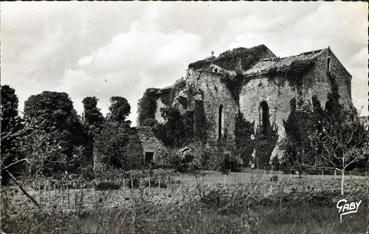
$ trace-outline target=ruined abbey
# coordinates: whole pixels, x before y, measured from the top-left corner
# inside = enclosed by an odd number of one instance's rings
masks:
[[[236,124],[235,120],[237,113],[241,113],[244,119],[253,124],[254,132],[268,132],[270,128],[275,131],[277,139],[270,158],[281,157],[283,151],[280,146],[285,136],[284,122],[288,117],[291,111],[291,99],[297,100],[297,108],[311,109],[313,97],[319,100],[323,108],[327,100],[327,96],[332,90],[333,85],[337,86],[340,97],[339,102],[346,108],[352,108],[351,95],[351,76],[329,48],[302,53],[298,55],[281,58],[277,56],[263,44],[252,48],[238,48],[224,52],[217,56],[212,56],[189,64],[185,77],[179,80],[172,86],[161,89],[156,89],[156,105],[150,116],[162,124],[164,120],[161,114],[161,108],[168,106],[177,107],[182,114],[188,111],[195,111],[194,115],[196,116],[197,106],[201,106],[207,123],[206,127],[203,131],[206,136],[206,145],[215,145],[221,140],[231,145],[236,142],[235,129]],[[153,134],[149,137],[146,133],[150,132],[150,128],[139,126],[140,137],[145,153],[152,161],[161,156],[156,152],[162,150],[163,146],[158,140],[153,140]],[[141,120],[138,125],[143,125]],[[196,117],[194,125],[196,128]]]

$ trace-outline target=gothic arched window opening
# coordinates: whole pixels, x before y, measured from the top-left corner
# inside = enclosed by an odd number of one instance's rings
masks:
[[[223,113],[223,105],[221,105],[223,104],[219,105],[218,116],[218,139],[221,139],[222,137],[222,121],[223,115],[222,117]]]
[[[259,120],[260,118],[259,124],[260,122],[261,131],[263,134],[267,134],[270,126],[269,119],[269,107],[266,101],[262,101],[260,105],[259,112]]]

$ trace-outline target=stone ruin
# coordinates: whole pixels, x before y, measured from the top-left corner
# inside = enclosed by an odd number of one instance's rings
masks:
[[[280,158],[284,152],[281,145],[285,136],[284,121],[286,121],[291,111],[290,101],[294,99],[299,101],[296,108],[312,109],[312,98],[317,98],[324,108],[334,84],[338,89],[340,97],[339,102],[346,108],[352,108],[351,93],[351,76],[329,48],[302,53],[298,55],[281,58],[277,56],[263,44],[252,48],[238,48],[223,52],[218,57],[212,56],[195,62],[188,65],[186,76],[176,82],[173,86],[160,89],[157,96],[156,111],[152,114],[158,122],[163,122],[160,109],[166,106],[175,106],[183,113],[189,110],[194,111],[197,103],[201,103],[205,111],[206,120],[208,124],[206,131],[207,145],[214,145],[221,139],[230,144],[235,144],[235,115],[240,112],[246,120],[254,124],[254,132],[272,127],[276,131],[278,139],[271,156]],[[147,152],[153,152],[153,160],[156,160],[156,149],[159,141],[153,140],[154,136],[150,134],[149,138],[141,137],[143,144],[152,145],[147,147]]]

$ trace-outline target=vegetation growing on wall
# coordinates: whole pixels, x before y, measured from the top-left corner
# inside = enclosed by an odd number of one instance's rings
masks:
[[[186,87],[186,83],[184,79],[185,78],[180,78],[182,79],[177,80],[174,85],[170,91],[170,101],[172,104],[175,97],[175,95],[179,93],[180,91],[185,89]]]
[[[315,111],[302,110],[296,111],[296,99],[294,98],[290,100],[291,112],[287,120],[284,124],[286,135],[287,144],[286,149],[286,156],[283,161],[282,166],[283,170],[290,172],[291,171],[298,171],[301,173],[303,169],[301,165],[304,164],[309,165],[313,165],[315,161],[314,149],[312,149],[308,136],[313,132],[317,130],[319,126],[318,123],[319,119],[320,105],[319,101],[315,97],[313,100],[313,104]]]
[[[207,124],[206,115],[204,107],[204,104],[202,100],[196,100],[195,102],[195,106],[193,119],[194,127],[193,125],[194,131],[194,140],[199,142],[206,143],[207,139],[207,128],[208,128]]]
[[[158,123],[153,126],[153,131],[156,137],[158,137],[166,146],[173,147],[180,147],[190,141],[193,137],[193,112],[188,111],[182,116],[179,111],[176,107],[165,107],[161,109],[162,117],[167,121],[164,123]]]
[[[233,77],[227,76],[221,79],[221,83],[222,81],[226,86],[230,92],[234,101],[235,101],[238,106],[239,102],[239,95],[244,81],[244,77],[241,75],[239,74]]]
[[[238,66],[238,63],[241,59],[241,64],[243,69],[246,70],[250,68],[252,66],[261,58],[267,54],[268,50],[268,48],[264,45],[261,45],[250,48],[238,48],[231,50],[225,52],[219,55],[220,56],[211,62],[225,69],[230,70],[235,70],[236,66]]]
[[[312,68],[315,62],[315,59],[295,59],[295,60],[291,62],[291,64],[287,66],[287,65],[279,67],[277,66],[272,66],[268,71],[268,78],[273,79],[277,76],[286,76],[290,86],[295,87],[301,85],[303,81],[302,76],[303,72],[304,73],[311,68]]]
[[[147,88],[143,96],[138,102],[138,125],[142,125],[145,120],[149,118],[155,119],[155,114],[157,107],[157,102],[159,89],[153,88],[149,88],[148,90]]]
[[[238,112],[235,118],[235,134],[236,148],[243,161],[243,165],[246,166],[248,165],[252,156],[252,153],[255,147],[255,143],[253,139],[252,140],[252,136],[254,133],[254,122],[252,123],[244,119],[242,112]]]
[[[257,131],[256,135],[255,136],[255,144],[256,156],[255,154],[256,164],[257,168],[264,168],[264,169],[268,168],[270,164],[269,164],[272,152],[276,145],[278,138],[277,131],[278,130],[272,127],[266,134],[261,132],[262,131]]]
[[[165,88],[167,89],[163,89],[159,90],[158,95],[159,97],[160,95],[160,101],[167,106],[170,106],[172,104],[171,93],[173,88]]]

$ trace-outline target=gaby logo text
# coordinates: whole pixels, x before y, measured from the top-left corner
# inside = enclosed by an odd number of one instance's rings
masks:
[[[362,201],[361,200],[358,202],[351,202],[349,203],[346,199],[342,199],[337,202],[336,206],[338,209],[339,215],[340,213],[340,219],[342,223],[342,217],[345,215],[356,213],[357,213],[359,207]]]

